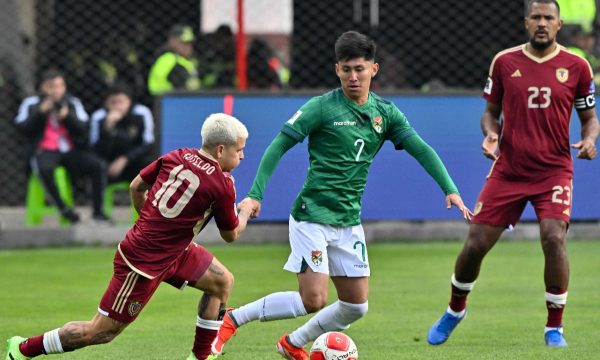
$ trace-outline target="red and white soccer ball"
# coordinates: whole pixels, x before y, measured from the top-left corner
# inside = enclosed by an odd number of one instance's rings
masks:
[[[358,353],[357,348],[353,340],[348,336],[339,332],[328,332],[319,336],[312,345],[310,352],[310,360],[354,360],[358,359]]]

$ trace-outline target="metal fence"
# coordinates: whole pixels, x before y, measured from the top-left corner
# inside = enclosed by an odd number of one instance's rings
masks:
[[[353,29],[366,33],[376,40],[381,71],[373,85],[374,89],[428,91],[435,89],[480,89],[485,79],[490,60],[498,50],[524,42],[523,0],[465,0],[455,1],[433,0],[179,0],[0,0],[0,160],[0,205],[20,205],[24,204],[26,159],[23,145],[26,141],[14,128],[13,121],[19,103],[24,96],[34,93],[40,73],[47,68],[59,68],[66,74],[69,91],[80,98],[89,113],[103,105],[102,93],[116,82],[124,82],[133,89],[138,100],[152,107],[153,99],[146,88],[148,72],[173,24],[188,24],[195,34],[194,54],[202,84],[199,91],[230,90],[247,85],[247,90],[290,91],[334,87],[338,82],[333,71],[333,44],[339,33]],[[237,8],[242,2],[244,11],[242,18],[246,43],[240,48],[237,35],[240,26]],[[242,48],[248,58],[240,63]]]

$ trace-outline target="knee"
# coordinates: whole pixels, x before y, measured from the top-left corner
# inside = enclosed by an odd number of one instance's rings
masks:
[[[339,301],[340,310],[344,318],[349,322],[353,322],[365,316],[368,311],[368,301],[364,303],[360,304],[355,304],[342,301]]]
[[[232,273],[226,269],[224,269],[224,273],[222,277],[217,281],[215,290],[212,294],[225,299],[228,297],[232,290],[234,285],[234,277]]]
[[[566,253],[566,246],[565,236],[557,232],[546,235],[542,239],[542,246],[543,250],[546,255],[558,255]]]
[[[315,292],[313,293],[301,293],[302,301],[304,306],[307,313],[313,313],[318,311],[327,305],[327,293],[319,292]]]
[[[478,241],[478,238],[469,237],[464,247],[463,252],[466,255],[470,258],[483,258],[488,251],[489,251],[489,247],[482,241]]]

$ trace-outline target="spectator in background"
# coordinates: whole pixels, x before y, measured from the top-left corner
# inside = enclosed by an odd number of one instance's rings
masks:
[[[62,215],[72,223],[78,222],[81,217],[72,209],[67,207],[62,200],[54,180],[54,169],[63,164],[72,175],[88,175],[92,181],[93,219],[100,221],[108,221],[102,210],[104,186],[106,182],[105,167],[104,162],[88,149],[88,115],[85,111],[79,99],[67,93],[67,87],[64,74],[56,70],[47,70],[42,76],[38,95],[27,97],[22,101],[15,121],[16,125],[31,141],[31,170],[38,175],[52,201],[56,204]]]
[[[594,73],[594,81],[596,86],[600,86],[600,62],[598,58],[594,53],[595,39],[591,32],[586,32],[581,26],[577,25],[574,28],[572,36],[568,45],[568,50],[577,55],[587,60],[592,68]]]
[[[152,114],[149,108],[143,105],[134,103],[132,95],[129,89],[122,85],[114,85],[107,93],[104,107],[94,112],[91,117],[90,142],[96,154],[107,162],[108,182],[126,181],[131,182],[139,172],[143,168],[151,162],[154,156],[154,122]]]
[[[276,90],[281,89],[282,84],[278,73],[274,67],[276,57],[273,51],[267,42],[260,38],[256,38],[250,43],[247,60],[248,59],[247,75],[249,88],[258,89],[267,89]]]
[[[169,32],[166,46],[162,50],[154,63],[151,67],[148,79],[148,89],[151,95],[158,95],[169,91],[178,90],[183,90],[194,91],[200,89],[201,84],[197,68],[197,61],[192,57],[193,53],[193,44],[195,36],[191,27],[182,25],[174,25]]]
[[[233,33],[231,29],[228,25],[220,25],[214,33],[207,35],[207,45],[205,49],[205,61],[209,75],[203,78],[202,84],[204,87],[221,88],[231,88],[235,86],[235,66],[236,56],[235,41]],[[212,83],[207,82],[207,77],[213,79]]]

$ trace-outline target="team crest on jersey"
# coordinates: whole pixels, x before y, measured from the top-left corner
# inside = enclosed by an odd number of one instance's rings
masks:
[[[559,68],[557,69],[556,70],[556,77],[559,82],[564,83],[568,80],[569,74],[569,70],[565,68]]]
[[[128,308],[128,312],[130,316],[134,316],[138,314],[141,311],[142,305],[140,302],[135,301],[135,302],[130,303]]]
[[[483,206],[483,202],[478,201],[475,205],[473,214],[476,215],[481,211]]]
[[[377,133],[382,133],[382,118],[381,116],[377,116],[372,119],[373,128],[376,130]]]
[[[322,251],[312,251],[311,254],[311,259],[313,263],[317,266],[319,266],[322,262],[323,258],[322,257]]]

